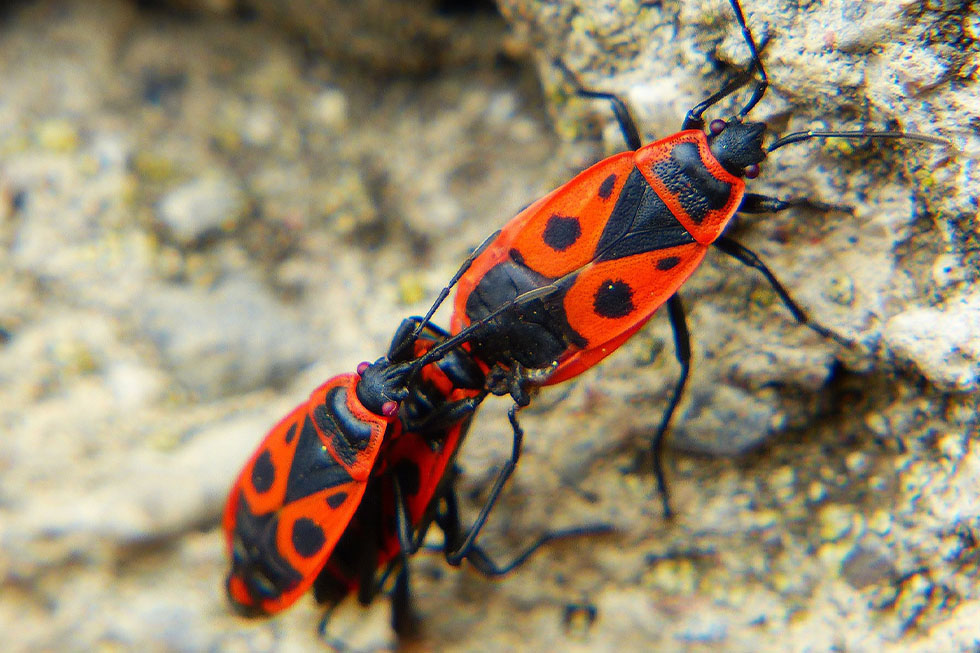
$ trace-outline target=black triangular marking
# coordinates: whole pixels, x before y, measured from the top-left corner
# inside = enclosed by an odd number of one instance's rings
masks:
[[[624,185],[598,243],[595,259],[598,262],[618,259],[642,253],[693,243],[694,239],[675,217],[649,184],[639,169],[634,168]]]
[[[307,417],[303,422],[288,479],[284,502],[287,504],[311,495],[323,489],[347,483],[353,480],[347,470],[336,461],[323,446],[311,420]],[[325,433],[335,432],[329,430]]]

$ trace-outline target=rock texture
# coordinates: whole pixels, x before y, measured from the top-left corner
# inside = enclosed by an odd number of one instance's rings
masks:
[[[502,17],[463,3],[206,2],[144,3],[39,0],[0,11],[0,593],[0,625],[7,650],[307,650],[318,645],[319,610],[307,599],[276,619],[247,622],[232,615],[222,596],[226,554],[217,522],[228,485],[263,433],[323,379],[378,356],[401,317],[423,311],[471,248],[524,205],[623,143],[606,104],[577,98],[552,60],[557,54],[587,85],[627,96],[646,140],[676,132],[685,111],[742,68],[748,53],[724,0],[646,3],[500,1]],[[503,559],[548,528],[608,521],[618,534],[550,545],[510,577],[493,583],[423,552],[414,561],[416,605],[424,621],[419,650],[974,650],[980,635],[980,458],[976,444],[980,374],[978,204],[980,9],[972,2],[743,0],[746,17],[762,48],[772,87],[753,114],[779,134],[810,128],[889,128],[943,135],[954,144],[947,149],[908,143],[806,143],[773,152],[753,190],[783,197],[803,196],[852,209],[742,218],[733,234],[761,255],[811,316],[852,344],[843,346],[795,325],[761,277],[716,252],[683,291],[695,343],[691,387],[672,429],[666,463],[677,517],[665,522],[644,456],[677,370],[669,327],[659,315],[618,354],[573,382],[543,392],[525,413],[526,455],[485,532],[485,544]],[[482,408],[461,458],[468,514],[472,517],[488,480],[509,450],[506,400]],[[366,610],[350,601],[331,617],[326,639],[360,651],[394,648],[384,600]]]

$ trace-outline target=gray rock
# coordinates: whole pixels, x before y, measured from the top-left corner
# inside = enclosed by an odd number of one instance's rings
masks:
[[[247,203],[240,187],[230,179],[220,176],[210,175],[194,179],[166,193],[160,200],[157,206],[157,217],[175,239],[182,244],[189,245],[222,231],[229,231],[234,228],[244,215]]]
[[[921,373],[935,385],[946,390],[964,392],[976,392],[980,385],[980,296],[973,294],[952,299],[942,308],[911,308],[891,318],[885,325],[884,342],[899,359],[912,362]]]
[[[687,403],[687,408],[678,415],[671,436],[672,444],[682,450],[715,455],[736,455],[748,452],[766,442],[779,432],[784,421],[773,404],[732,386],[721,385],[715,388],[701,387],[692,391]]]
[[[214,398],[249,391],[271,384],[282,383],[317,358],[317,351],[312,336],[295,310],[276,300],[265,287],[246,279],[229,279],[208,290],[177,286],[163,287],[132,308],[133,316],[140,330],[154,342],[177,378],[200,398]]]
[[[860,590],[875,584],[894,581],[896,574],[893,557],[884,552],[869,548],[858,546],[846,557],[842,564],[841,571],[842,576],[855,588]]]

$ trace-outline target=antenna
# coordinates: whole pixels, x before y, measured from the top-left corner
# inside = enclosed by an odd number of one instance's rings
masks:
[[[477,322],[471,324],[455,335],[442,342],[411,363],[415,368],[420,369],[430,363],[440,359],[451,349],[468,340],[474,333],[483,328],[490,322],[505,312],[521,306],[536,300],[545,299],[559,292],[562,278],[545,286],[533,289],[504,304],[488,315]]]
[[[429,324],[434,314],[459,280],[469,269],[477,257],[484,252],[500,233],[499,229],[482,242],[467,258],[461,265],[449,282],[442,290],[425,315],[419,322],[409,338],[404,341],[395,352],[389,352],[389,359],[398,359],[405,348],[413,344],[418,338],[425,326]]]
[[[909,140],[937,145],[952,146],[951,142],[944,138],[925,134],[895,131],[820,131],[808,130],[789,134],[778,139],[767,148],[767,152],[771,152],[784,146],[813,139],[824,139],[835,138],[858,139],[864,138],[879,139],[896,139]]]

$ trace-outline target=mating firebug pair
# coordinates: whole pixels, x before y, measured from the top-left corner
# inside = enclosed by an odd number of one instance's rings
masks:
[[[271,614],[285,608],[312,586],[317,598],[332,603],[353,590],[366,602],[381,587],[378,573],[393,564],[401,564],[395,587],[396,623],[405,619],[408,593],[406,556],[418,548],[429,524],[435,522],[446,532],[445,555],[453,565],[467,559],[487,575],[502,573],[514,565],[495,566],[474,541],[520,456],[523,434],[515,416],[533,387],[566,381],[603,360],[641,328],[666,303],[681,372],[652,442],[654,468],[666,513],[670,510],[660,455],[665,434],[690,372],[690,336],[678,291],[713,246],[761,273],[796,320],[827,337],[835,336],[809,319],[758,256],[724,234],[735,213],[771,213],[808,203],[745,192],[745,178],[754,178],[767,154],[792,143],[825,138],[901,138],[945,145],[943,138],[897,132],[809,131],[790,134],[765,145],[766,124],[744,120],[766,93],[767,76],[738,0],[730,1],[752,59],[746,72],[688,111],[680,132],[644,146],[624,101],[616,95],[587,89],[558,61],[580,96],[610,101],[629,150],[599,162],[521,212],[468,259],[423,319],[407,320],[398,331],[387,356],[327,382],[269,433],[232,488],[223,521],[232,561],[227,593],[244,614]],[[489,394],[510,394],[516,401],[509,415],[515,436],[511,458],[497,476],[482,511],[469,532],[460,528],[453,485],[453,459],[478,405]],[[734,117],[705,124],[704,112],[751,82],[751,96]],[[430,325],[429,318],[456,285],[450,336]],[[525,553],[552,537],[605,530],[599,526],[548,534]]]
[[[455,491],[454,458],[480,402],[498,386],[496,370],[488,371],[459,346],[469,333],[452,338],[423,319],[406,319],[396,333],[387,355],[372,363],[362,363],[355,374],[343,374],[330,379],[270,431],[241,472],[228,499],[222,519],[232,563],[225,589],[238,612],[245,616],[270,615],[287,608],[311,587],[318,601],[332,605],[354,592],[366,604],[379,591],[389,565],[400,563],[395,585],[394,624],[401,633],[411,627],[407,557],[419,549],[429,525],[435,522],[445,534],[444,555],[452,566],[467,560],[486,576],[501,576],[524,561],[533,551],[551,539],[608,530],[602,525],[546,533],[510,564],[498,565],[474,542],[513,467],[500,471],[484,510],[469,531],[462,528]],[[523,437],[514,419],[515,444]]]

